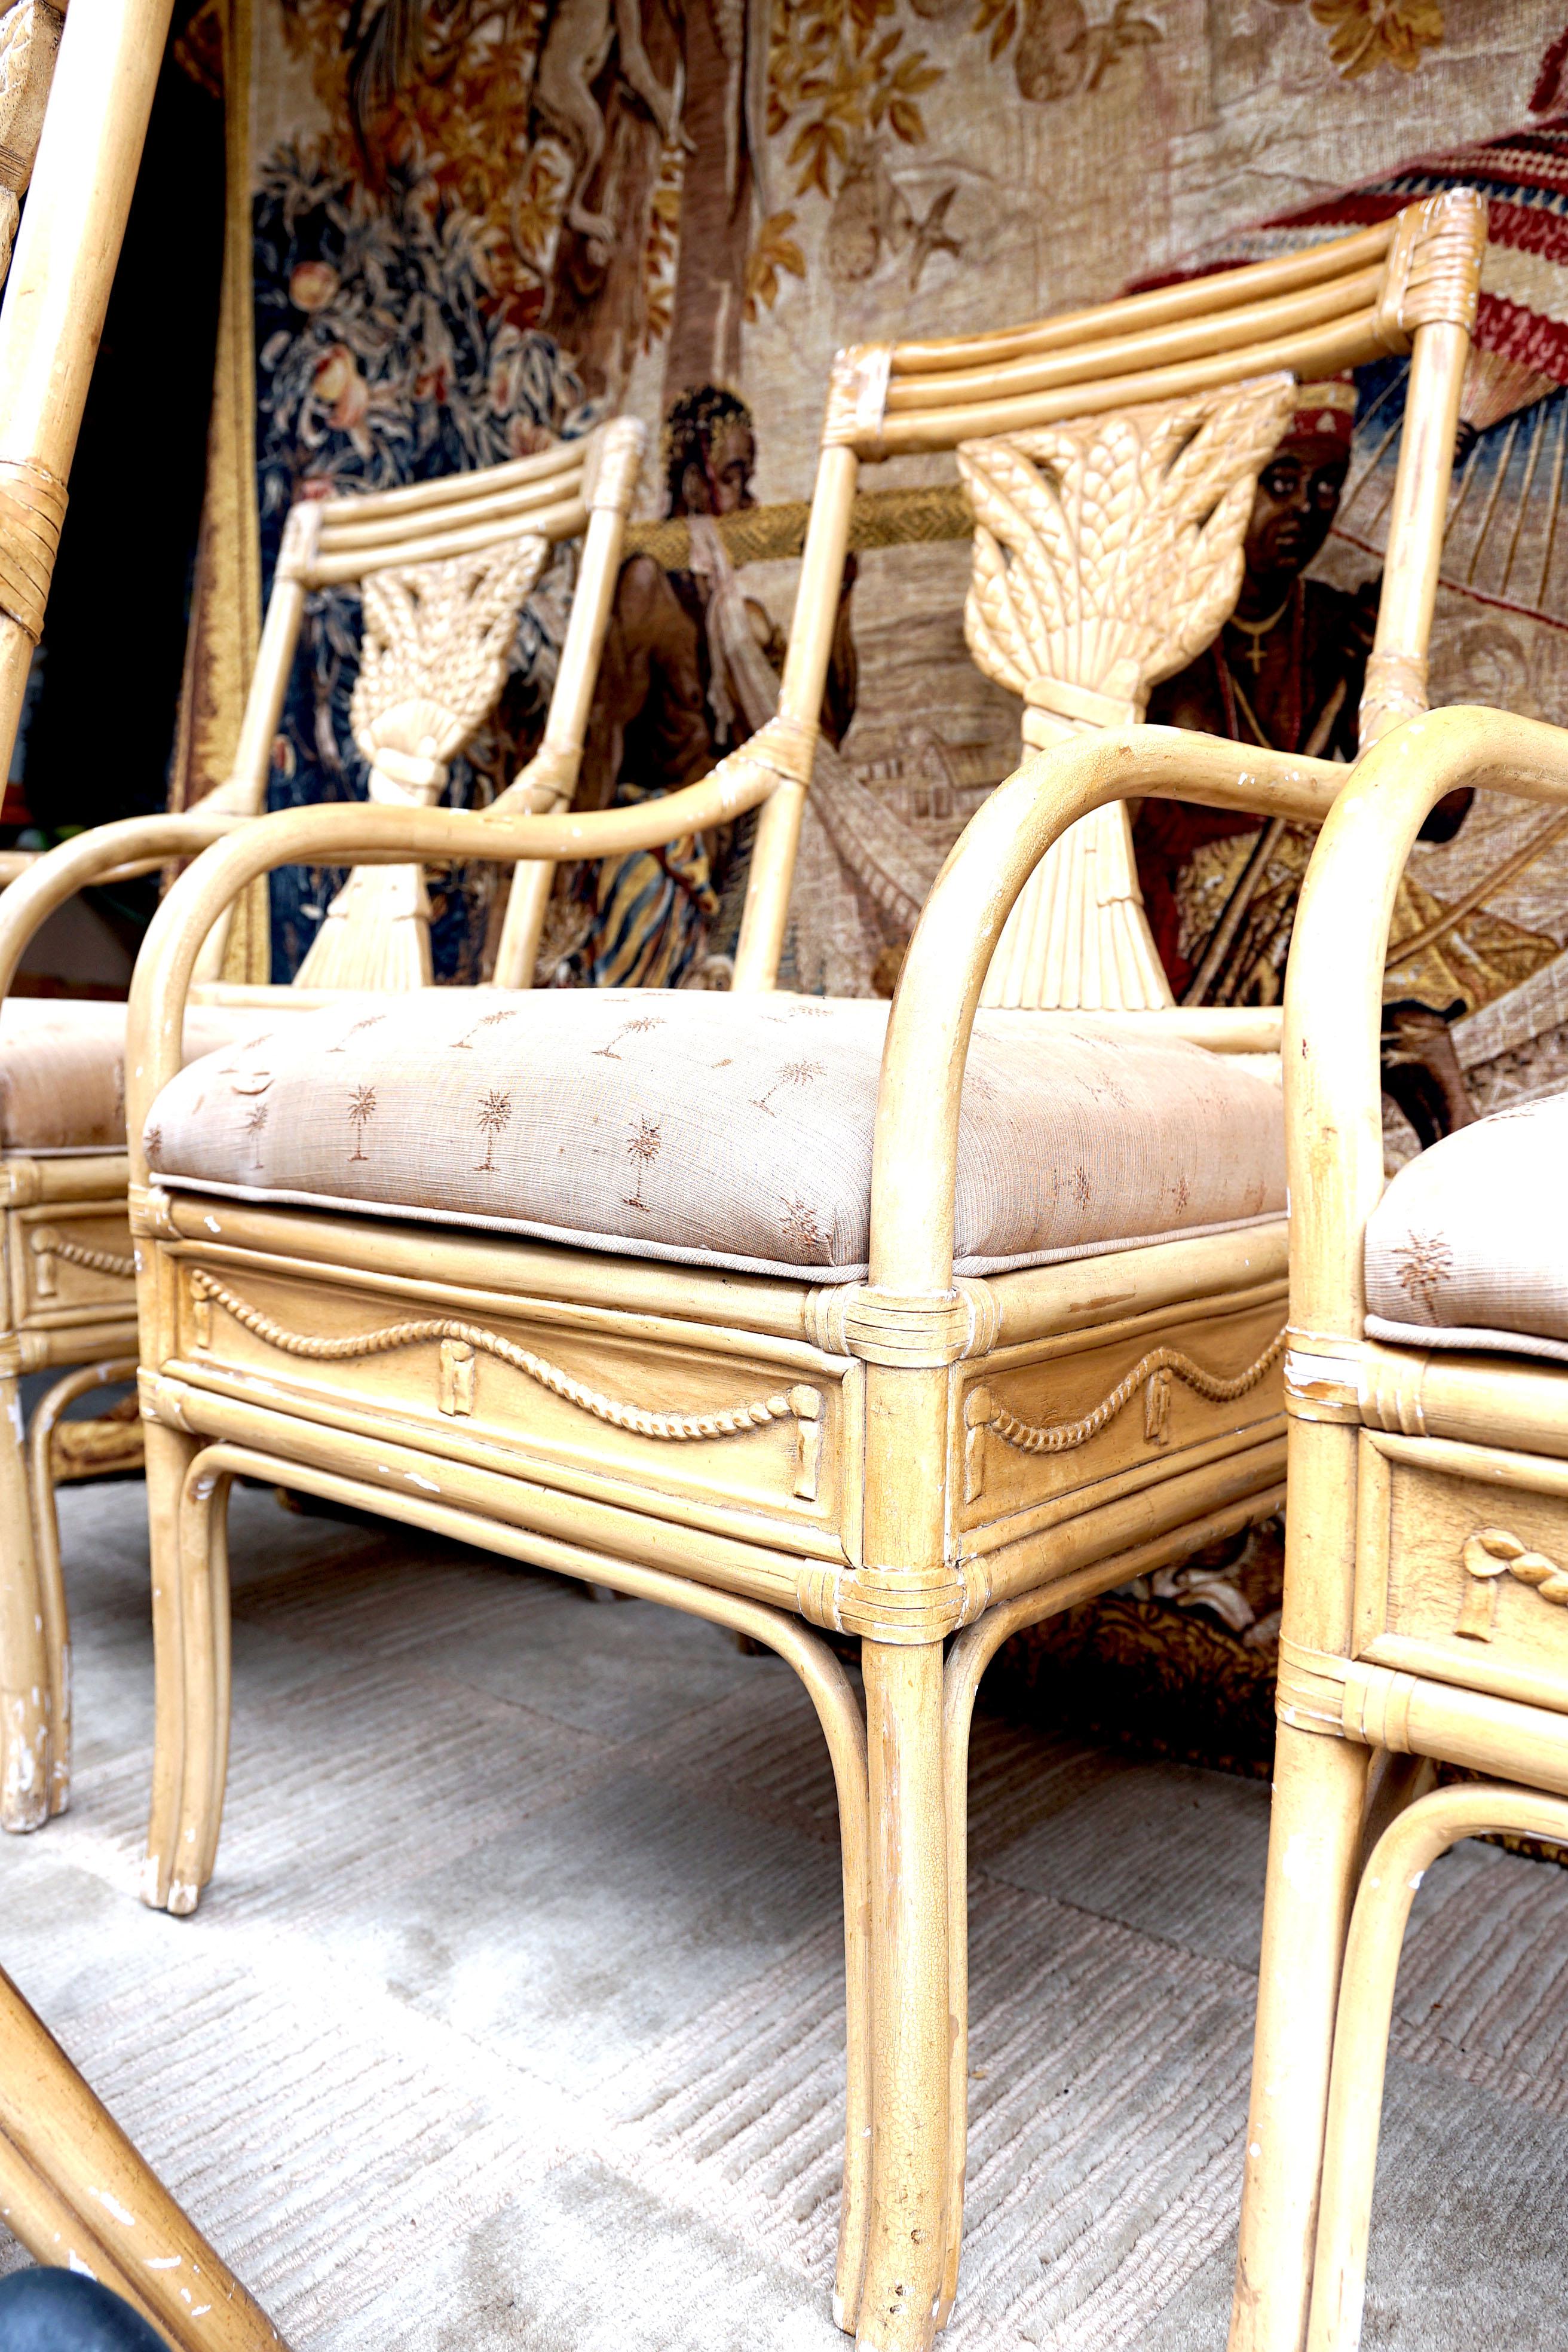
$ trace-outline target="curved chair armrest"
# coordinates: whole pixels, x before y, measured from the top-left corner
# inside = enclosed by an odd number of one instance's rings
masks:
[[[300,807],[228,825],[165,896],[146,933],[132,985],[127,1051],[127,1112],[133,1181],[147,1181],[140,1138],[151,1101],[180,1066],[184,1010],[197,954],[212,924],[251,881],[277,866],[296,863],[570,860],[594,858],[661,845],[681,835],[728,823],[770,796],[795,759],[810,757],[809,730],[775,720],[699,782],[637,806],[592,813],[526,815],[492,806],[482,813],[353,802]],[[0,898],[0,926],[4,925],[10,893]]]
[[[1284,1076],[1289,1178],[1292,1208],[1291,1324],[1305,1330],[1358,1341],[1364,1315],[1363,1251],[1366,1223],[1384,1191],[1380,1053],[1384,973],[1398,884],[1421,825],[1437,800],[1461,785],[1495,789],[1534,801],[1568,803],[1568,731],[1487,709],[1451,707],[1409,719],[1364,753],[1349,773],[1310,861],[1295,919],[1285,993]]]
[[[1208,805],[1322,821],[1350,772],[1343,765],[1247,747],[1173,729],[1139,726],[1059,745],[1032,756],[977,812],[950,856],[928,899],[904,963],[892,1009],[882,1065],[873,1151],[869,1283],[873,1287],[927,1297],[951,1290],[959,1108],[968,1047],[984,981],[1005,920],[1034,868],[1052,843],[1079,818],[1107,803],[1140,796],[1183,798]]]
[[[188,814],[136,817],[96,826],[45,852],[34,854],[28,869],[0,894],[0,998],[9,992],[23,951],[42,922],[79,891],[109,879],[127,879],[156,868],[174,858],[193,856],[249,821],[238,815]]]

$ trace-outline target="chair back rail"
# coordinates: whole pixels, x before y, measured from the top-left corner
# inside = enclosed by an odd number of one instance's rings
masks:
[[[997,363],[1017,356],[1110,339],[1138,328],[1157,328],[1305,289],[1384,262],[1395,231],[1392,219],[1337,239],[1263,262],[1168,286],[996,332],[899,341],[892,346],[894,365],[900,378]]]

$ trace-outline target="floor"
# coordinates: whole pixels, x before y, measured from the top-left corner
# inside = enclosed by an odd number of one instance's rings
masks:
[[[68,1491],[63,1513],[79,1658],[77,1798],[70,1815],[0,1850],[0,1958],[299,2352],[829,2352],[844,2344],[827,2315],[838,2170],[840,1930],[832,1785],[812,1718],[789,1670],[705,1626],[399,1534],[298,1515],[255,1489],[235,1497],[237,1741],[219,1876],[195,1920],[151,1915],[134,1898],[152,1715],[141,1488],[130,1483]],[[1267,1790],[1213,1773],[1145,1763],[983,1717],[975,1758],[972,2215],[951,2352],[1221,2352],[1228,2298],[1267,1824]],[[1420,1895],[1400,1990],[1365,2341],[1369,2347],[1560,2352],[1566,2334],[1561,2187],[1568,2163],[1568,1874],[1471,1844],[1436,1866]],[[0,2232],[0,2270],[23,2258]]]

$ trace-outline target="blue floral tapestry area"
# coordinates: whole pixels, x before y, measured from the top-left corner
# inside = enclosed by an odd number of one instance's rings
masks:
[[[520,457],[587,430],[596,419],[568,362],[550,337],[517,324],[489,299],[484,242],[471,215],[452,207],[417,171],[400,171],[376,194],[327,163],[312,141],[279,145],[262,169],[254,211],[258,401],[257,434],[263,596],[268,593],[285,517],[304,486],[321,484],[321,494],[389,488]],[[271,764],[270,808],[366,796],[367,767],[353,739],[348,712],[360,655],[359,591],[339,586],[311,593]],[[447,805],[483,807],[508,783],[541,732],[570,599],[574,560],[569,552],[551,569],[521,612],[507,687],[494,717],[451,768]],[[429,871],[436,978],[466,983],[479,977],[497,880],[494,867],[459,866]],[[332,870],[290,866],[271,877],[272,979],[291,980],[343,875]]]

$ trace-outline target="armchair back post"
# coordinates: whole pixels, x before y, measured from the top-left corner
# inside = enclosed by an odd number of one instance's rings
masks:
[[[34,648],[39,637],[67,501],[67,484],[142,152],[170,17],[170,0],[75,0],[60,40],[28,198],[0,312],[0,756],[8,766]]]
[[[579,572],[542,744],[494,805],[499,812],[549,814],[570,806],[580,772],[595,681],[619,570],[627,519],[646,446],[646,428],[628,417],[607,425],[597,437],[584,493],[590,511]],[[514,867],[493,978],[500,988],[531,985],[554,869],[552,863],[533,859]]]
[[[1373,653],[1369,658],[1359,719],[1359,743],[1363,751],[1405,719],[1427,709],[1427,659],[1458,423],[1459,401],[1479,292],[1479,247],[1466,237],[1453,266],[1435,290],[1445,310],[1414,325],[1410,373],[1388,536],[1384,577]],[[1476,197],[1473,210],[1457,214],[1456,227],[1462,233],[1479,213],[1484,242],[1484,205]],[[1461,243],[1453,229],[1440,230],[1450,245]]]
[[[858,467],[855,447],[836,438],[835,393],[831,390],[774,733],[795,751],[798,774],[781,774],[759,817],[735,961],[733,986],[737,992],[765,991],[776,985],[805,801],[826,683]]]

